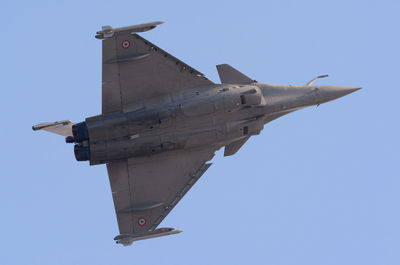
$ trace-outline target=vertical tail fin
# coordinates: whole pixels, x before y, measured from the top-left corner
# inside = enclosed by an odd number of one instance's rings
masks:
[[[47,122],[39,124],[32,126],[32,129],[35,131],[39,130],[43,130],[64,136],[72,136],[72,126],[75,124],[68,120],[62,120],[64,121],[51,122]]]

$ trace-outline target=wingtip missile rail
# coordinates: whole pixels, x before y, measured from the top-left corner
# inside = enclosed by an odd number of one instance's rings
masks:
[[[176,234],[183,232],[183,230],[171,228],[167,227],[168,228],[160,228],[153,231],[144,232],[144,233],[127,234],[123,234],[119,235],[114,238],[117,244],[121,244],[125,246],[129,246],[130,245],[135,241],[143,240],[153,238],[171,235]]]
[[[153,22],[152,22],[141,24],[124,27],[114,28],[108,25],[104,26],[102,26],[102,30],[97,32],[95,38],[100,39],[109,38],[113,36],[115,32],[129,31],[132,33],[139,32],[143,32],[148,31],[155,28],[157,26],[161,24],[165,23],[165,21],[155,21]]]

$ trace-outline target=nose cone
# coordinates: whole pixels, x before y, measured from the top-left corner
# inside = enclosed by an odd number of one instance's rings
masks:
[[[360,87],[340,86],[321,86],[317,88],[317,89],[319,97],[319,104],[327,102],[344,96],[354,92],[362,88]]]

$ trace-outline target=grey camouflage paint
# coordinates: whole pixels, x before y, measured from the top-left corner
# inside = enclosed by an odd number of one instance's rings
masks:
[[[156,228],[185,194],[211,165],[210,161],[216,151],[225,146],[224,156],[234,155],[251,136],[258,135],[268,122],[294,111],[310,106],[318,105],[347,95],[361,88],[346,86],[313,86],[314,80],[327,76],[319,76],[303,86],[273,85],[258,82],[246,76],[227,64],[218,65],[217,68],[222,84],[215,84],[207,79],[204,75],[135,33],[149,30],[164,22],[160,21],[116,29],[106,25],[102,31],[97,32],[96,38],[101,39],[103,46],[103,62],[102,115],[87,118],[85,122],[76,124],[69,121],[50,123],[44,123],[33,126],[34,130],[45,130],[66,136],[66,142],[75,144],[74,151],[78,161],[89,161],[90,165],[107,164],[120,235],[115,238],[116,242],[128,246],[134,241],[182,232],[171,228]]]

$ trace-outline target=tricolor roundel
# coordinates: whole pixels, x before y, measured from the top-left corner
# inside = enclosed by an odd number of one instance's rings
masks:
[[[121,42],[121,44],[122,48],[126,49],[130,47],[131,44],[129,40],[125,40]]]
[[[141,216],[138,220],[138,225],[140,226],[144,226],[146,223],[146,219],[142,217]]]

